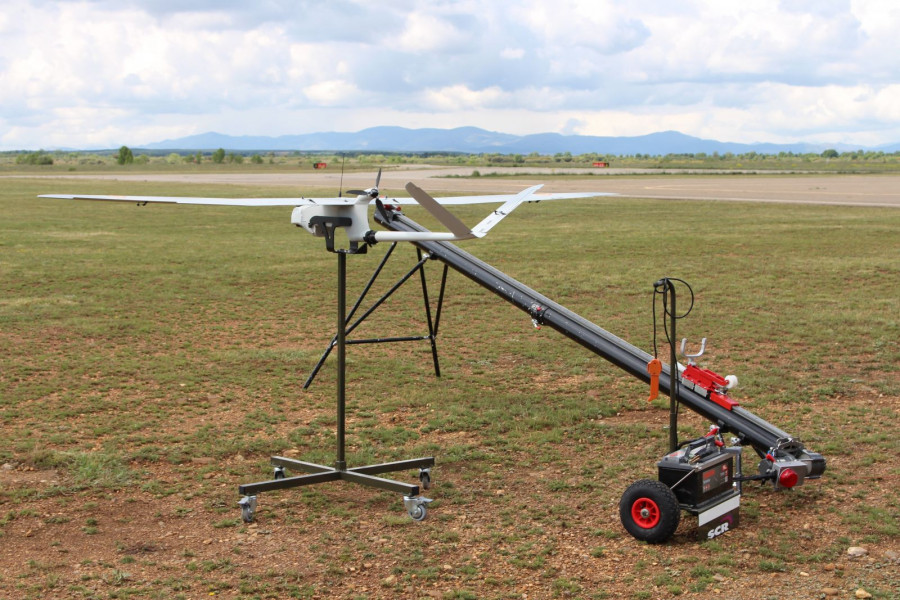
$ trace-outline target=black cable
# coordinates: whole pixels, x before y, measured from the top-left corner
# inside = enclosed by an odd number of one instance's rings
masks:
[[[686,281],[676,278],[665,277],[654,283],[654,292],[652,305],[653,321],[653,340],[654,358],[658,358],[656,306],[656,296],[660,294],[663,296],[663,326],[667,342],[668,342],[674,359],[675,346],[668,329],[668,320],[664,317],[671,316],[675,320],[682,319],[688,316],[693,308],[695,299],[693,289]],[[674,315],[670,312],[668,295],[670,291],[674,294],[674,282],[679,282],[688,288],[691,299],[689,307],[682,315]],[[676,416],[680,410],[679,392],[680,378],[675,376],[675,390],[670,390],[671,397],[675,400],[675,410]],[[677,375],[677,362],[673,360],[669,370],[674,369]]]
[[[668,329],[668,324],[665,318],[667,316],[672,316],[669,310],[668,295],[670,287],[674,290],[674,286],[671,282],[678,282],[684,285],[688,289],[691,299],[689,307],[682,315],[676,315],[674,319],[682,319],[688,316],[691,312],[694,306],[695,297],[692,287],[686,281],[676,278],[670,278],[666,277],[657,281],[654,285],[654,294],[652,303],[653,325],[653,341],[654,357],[658,358],[657,332],[658,328],[656,314],[656,295],[661,294],[663,298],[664,317],[663,322],[664,331],[666,335],[666,339],[670,345],[674,343],[669,334]]]
[[[657,327],[656,310],[656,290],[654,287],[654,294],[652,297],[652,307],[653,329],[652,341],[654,358],[658,358],[657,335],[658,325]]]

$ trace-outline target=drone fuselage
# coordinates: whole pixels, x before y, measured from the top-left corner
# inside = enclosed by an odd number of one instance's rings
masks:
[[[365,236],[370,230],[368,219],[368,207],[370,199],[368,195],[359,195],[355,200],[347,198],[347,205],[308,205],[295,207],[292,212],[291,221],[295,225],[303,228],[317,237],[326,237],[325,228],[321,224],[321,220],[315,217],[322,217],[326,219],[339,218],[350,219],[350,225],[342,225],[349,241],[362,242]]]

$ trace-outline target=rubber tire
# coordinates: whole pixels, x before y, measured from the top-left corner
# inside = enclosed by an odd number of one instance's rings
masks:
[[[664,543],[673,536],[680,522],[681,512],[677,498],[672,490],[664,484],[656,480],[645,479],[634,482],[626,489],[619,503],[620,518],[626,530],[636,539],[653,544]],[[638,513],[641,507],[650,509],[650,515],[643,520]]]
[[[255,514],[253,510],[251,510],[249,506],[241,506],[241,517],[243,522],[248,524],[253,522]]]
[[[423,521],[427,516],[427,510],[425,504],[419,504],[412,510],[407,512],[412,520],[419,522]]]

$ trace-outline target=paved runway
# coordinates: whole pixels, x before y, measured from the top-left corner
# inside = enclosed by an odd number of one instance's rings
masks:
[[[543,181],[540,175],[595,173],[593,177],[564,180],[547,180],[543,192],[581,191],[613,192],[628,197],[685,200],[741,201],[780,203],[828,204],[900,208],[900,175],[744,174],[715,174],[670,170],[668,175],[660,175],[658,170],[633,170],[611,169],[600,172],[580,169],[461,167],[425,167],[414,165],[384,170],[380,189],[390,195],[407,196],[403,187],[407,181],[413,181],[434,195],[450,193],[499,193],[514,192]],[[285,196],[301,196],[305,189],[333,188],[337,194],[341,178],[340,170],[315,172],[307,171],[293,173],[103,174],[54,175],[47,178],[143,181],[280,186],[286,187]],[[343,175],[343,189],[365,188],[374,184],[374,174],[357,171]],[[475,169],[483,174],[498,173],[505,177],[470,177]]]

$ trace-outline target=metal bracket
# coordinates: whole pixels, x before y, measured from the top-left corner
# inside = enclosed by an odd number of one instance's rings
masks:
[[[683,338],[681,342],[680,350],[683,357],[688,358],[688,365],[692,365],[696,364],[693,359],[701,357],[704,354],[707,340],[707,338],[702,338],[701,342],[701,346],[699,352],[694,354],[686,354],[685,347],[687,342],[687,338]]]
[[[310,225],[321,229],[326,241],[326,249],[330,252],[336,252],[335,247],[335,232],[338,227],[349,227],[352,223],[352,219],[348,217],[318,216],[313,216],[309,222]],[[349,249],[339,251],[351,254],[366,254],[368,247],[364,244],[361,248],[357,241],[351,241],[349,245]]]
[[[528,312],[532,319],[532,323],[535,329],[540,329],[543,324],[544,320],[544,312],[547,308],[536,303],[533,303],[529,308]]]

